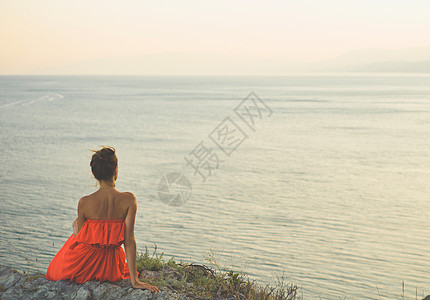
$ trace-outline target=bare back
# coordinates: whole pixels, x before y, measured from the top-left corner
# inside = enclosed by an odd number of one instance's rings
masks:
[[[115,189],[102,189],[82,198],[82,203],[81,210],[82,208],[82,213],[85,219],[104,220],[125,219],[127,215],[128,210],[133,200],[134,195],[129,192],[120,192]]]

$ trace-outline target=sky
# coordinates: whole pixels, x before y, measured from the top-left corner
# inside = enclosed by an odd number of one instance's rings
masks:
[[[284,1],[267,0],[263,1],[222,0],[212,1],[131,1],[113,1],[109,0],[97,1],[21,0],[0,1],[0,74],[23,74],[39,68],[55,66],[91,59],[166,53],[213,53],[231,56],[270,58],[280,56],[299,62],[310,62],[335,58],[351,50],[372,48],[395,49],[430,46],[430,1],[367,0],[351,1],[320,0]]]

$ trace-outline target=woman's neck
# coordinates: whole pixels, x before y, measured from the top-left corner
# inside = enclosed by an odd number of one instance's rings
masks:
[[[115,187],[115,181],[111,180],[113,181],[100,181],[100,189],[116,188]]]

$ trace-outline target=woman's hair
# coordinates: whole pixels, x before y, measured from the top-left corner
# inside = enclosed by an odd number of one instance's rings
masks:
[[[111,180],[115,174],[115,170],[117,166],[118,160],[115,153],[115,149],[112,147],[104,147],[99,150],[90,150],[94,153],[91,160],[90,164],[92,172],[95,178],[100,181],[103,180]]]

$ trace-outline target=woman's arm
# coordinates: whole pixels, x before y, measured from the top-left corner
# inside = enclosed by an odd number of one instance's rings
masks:
[[[156,287],[146,283],[139,281],[137,273],[136,260],[136,243],[134,235],[134,231],[135,217],[137,209],[137,204],[135,195],[131,193],[132,197],[130,204],[128,208],[127,213],[125,220],[124,244],[127,262],[130,274],[130,277],[133,288],[149,289],[150,290],[158,293],[160,290]]]
[[[81,229],[86,218],[85,219],[84,212],[84,208],[83,208],[85,200],[83,199],[86,197],[84,197],[80,199],[78,203],[78,207],[77,210],[78,216],[74,222],[73,221],[73,225],[74,235],[76,239],[77,235]]]

